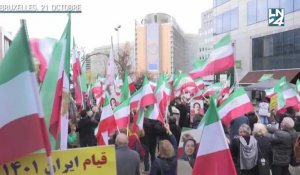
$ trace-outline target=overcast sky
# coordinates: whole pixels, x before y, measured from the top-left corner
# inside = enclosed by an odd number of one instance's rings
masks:
[[[134,41],[134,26],[135,20],[140,21],[142,20],[144,16],[150,13],[166,13],[174,17],[179,25],[185,33],[198,33],[198,30],[201,26],[201,13],[211,8],[212,8],[212,0],[98,0],[40,0],[0,0],[0,6],[3,5],[19,4],[23,5],[27,4],[36,5],[43,5],[63,4],[82,5],[82,14],[72,14],[72,34],[75,38],[77,45],[81,47],[85,47],[88,52],[99,46],[110,44],[110,37],[113,36],[115,45],[117,42],[117,34],[114,28],[118,25],[122,25],[119,34],[120,43],[127,41]],[[29,37],[34,38],[50,37],[58,39],[62,33],[67,20],[67,14],[8,14],[0,13],[0,26],[1,26],[15,34],[19,27],[20,21],[21,18],[26,19]]]

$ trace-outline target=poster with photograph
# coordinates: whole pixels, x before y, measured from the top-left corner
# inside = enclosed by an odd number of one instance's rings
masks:
[[[182,159],[187,161],[190,160],[195,159],[197,154],[197,150],[200,142],[199,129],[197,129],[187,128],[183,127],[178,148],[178,159]]]
[[[191,123],[200,122],[199,120],[201,120],[201,119],[204,115],[204,104],[203,100],[193,100],[195,99],[191,100],[190,105],[190,121]]]

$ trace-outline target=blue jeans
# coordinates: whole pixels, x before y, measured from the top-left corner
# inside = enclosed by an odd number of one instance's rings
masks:
[[[268,117],[269,116],[260,116],[261,123],[266,125],[270,123]]]

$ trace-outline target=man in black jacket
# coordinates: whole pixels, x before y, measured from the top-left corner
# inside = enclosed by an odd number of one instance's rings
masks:
[[[81,118],[79,122],[78,123],[78,129],[80,140],[80,145],[81,147],[96,146],[96,139],[94,133],[94,131],[98,124],[97,121],[92,120],[87,114],[86,110],[84,110],[80,113],[81,117]],[[92,112],[91,110],[90,112]]]
[[[186,105],[184,105],[179,97],[176,97],[175,100],[176,104],[175,106],[180,112],[180,114],[179,125],[182,130],[182,127],[189,127],[190,123],[188,116],[188,112],[189,112]]]

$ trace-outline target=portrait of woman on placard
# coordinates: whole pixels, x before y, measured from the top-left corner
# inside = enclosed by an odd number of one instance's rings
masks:
[[[194,114],[199,114],[200,112],[200,107],[201,109],[200,103],[197,102],[193,104]]]
[[[184,141],[183,148],[183,154],[182,159],[189,162],[190,166],[193,168],[197,153],[197,148],[196,141],[192,138],[188,138],[188,139]]]
[[[110,104],[113,111],[114,109],[117,105],[117,102],[115,98],[111,98],[110,100]]]
[[[195,123],[194,118],[197,114],[198,117],[199,115],[202,116],[204,115],[203,107],[201,106],[203,106],[203,102],[199,100],[192,100],[191,104],[190,113],[190,123],[194,123],[194,121]]]

